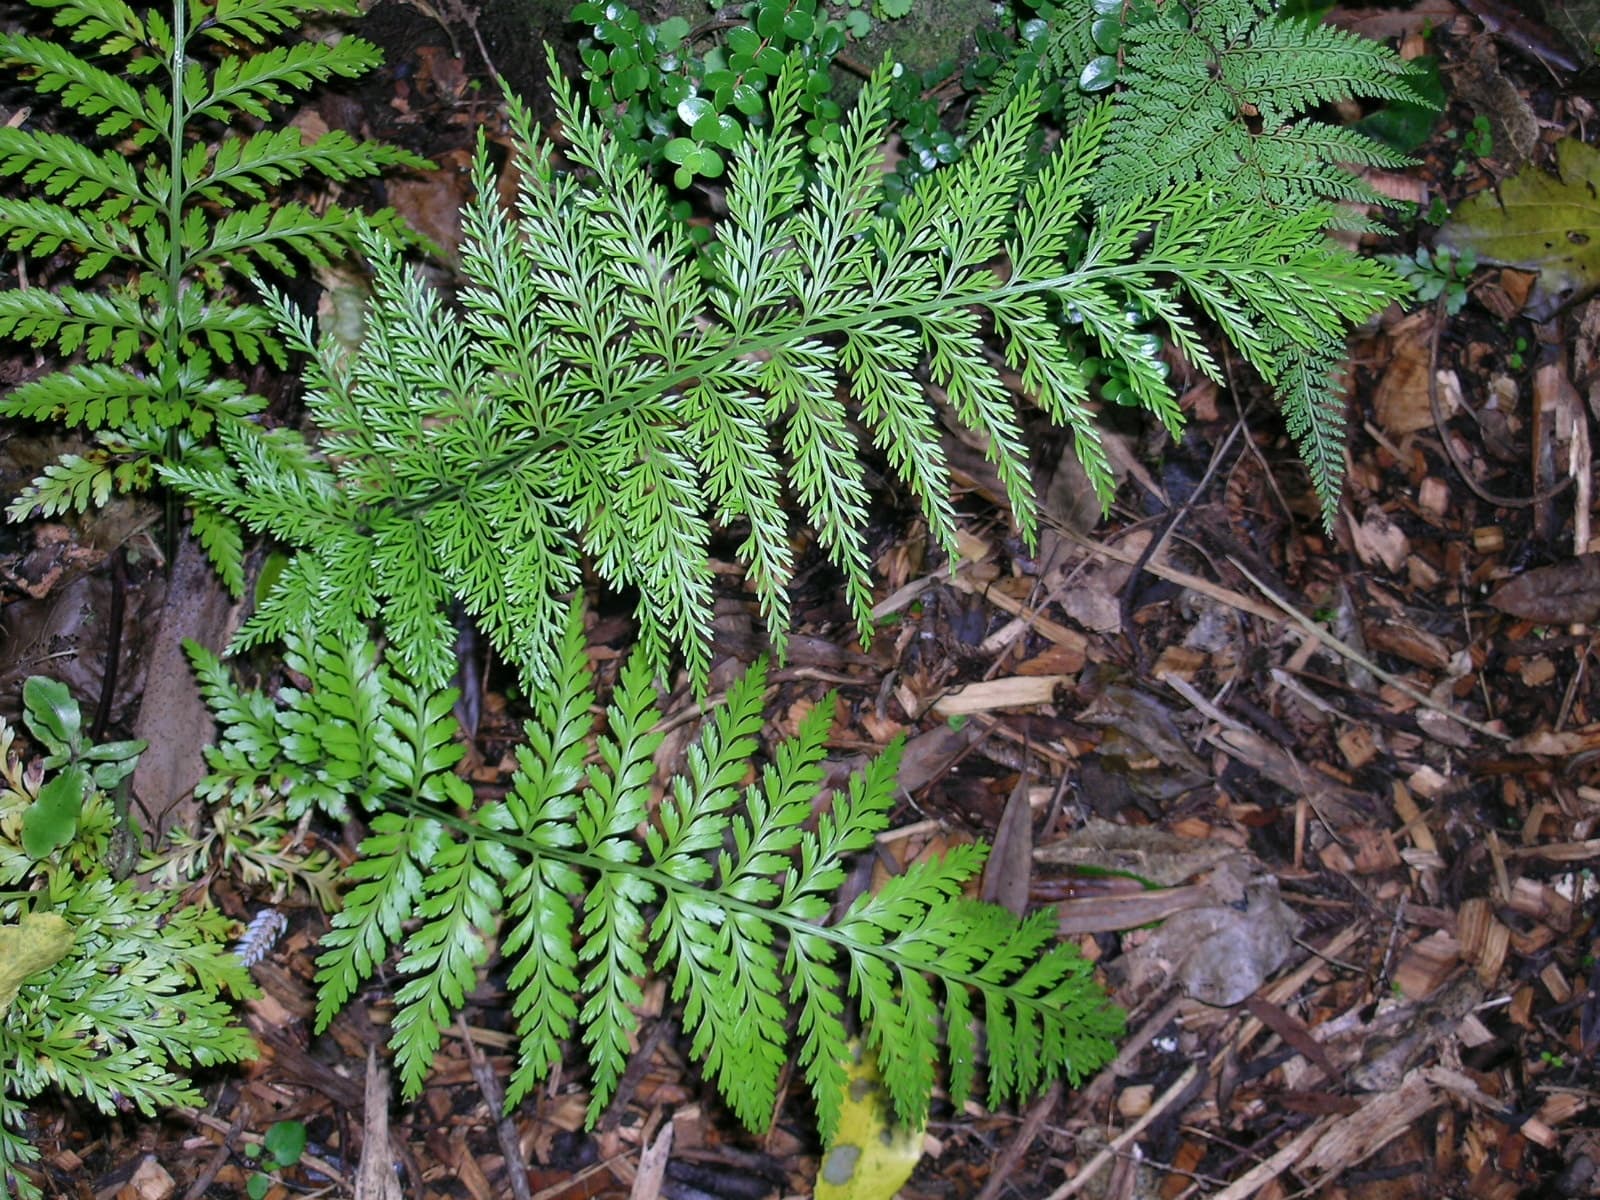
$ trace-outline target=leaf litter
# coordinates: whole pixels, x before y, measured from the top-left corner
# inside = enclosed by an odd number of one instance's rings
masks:
[[[1185,444],[1129,448],[1125,506],[1096,526],[1069,469],[1041,459],[1041,483],[1061,526],[1036,560],[1007,536],[998,514],[975,501],[954,577],[897,528],[879,549],[903,574],[880,598],[885,628],[870,648],[839,640],[838,602],[824,586],[797,601],[807,653],[776,674],[768,719],[781,729],[833,687],[849,702],[833,744],[845,762],[907,730],[901,818],[860,882],[977,835],[995,843],[984,888],[998,901],[1055,906],[1061,930],[1101,964],[1130,1011],[1130,1038],[1117,1062],[1078,1094],[1051,1095],[1041,1111],[935,1123],[901,1197],[1074,1194],[1112,1183],[1126,1194],[1281,1198],[1306,1189],[1381,1200],[1442,1195],[1592,1194],[1600,1156],[1591,1066],[1600,1035],[1590,943],[1600,845],[1600,731],[1592,624],[1600,615],[1600,577],[1576,489],[1527,509],[1496,507],[1463,483],[1441,444],[1451,438],[1472,470],[1508,476],[1536,495],[1556,473],[1589,475],[1587,443],[1549,435],[1530,371],[1536,353],[1571,382],[1585,423],[1595,408],[1594,309],[1593,151],[1568,136],[1505,177],[1480,162],[1456,176],[1457,152],[1436,129],[1421,172],[1457,209],[1443,242],[1478,250],[1477,304],[1433,328],[1422,313],[1371,331],[1357,348],[1348,508],[1332,540],[1318,533],[1267,416],[1253,409],[1211,487],[1141,564],[1182,472],[1199,478],[1251,392],[1213,398]],[[312,1142],[286,1180],[343,1194],[499,1197],[521,1184],[549,1199],[604,1194],[799,1195],[817,1175],[821,1152],[792,1111],[756,1141],[740,1136],[684,1070],[664,996],[646,997],[649,1029],[613,1123],[582,1134],[583,1095],[552,1090],[502,1121],[474,1072],[474,1051],[503,1077],[509,1045],[490,978],[418,1105],[391,1113],[372,1046],[388,1016],[381,993],[352,1006],[319,1042],[306,1042],[307,970],[320,919],[305,908],[255,971],[265,993],[248,1015],[264,1044],[262,1060],[177,1129],[95,1129],[67,1110],[37,1115],[51,1176],[115,1196],[243,1195],[240,1150],[277,1120],[306,1120]],[[1454,7],[1429,4],[1427,13],[1362,11],[1416,37],[1427,19],[1448,62],[1500,37],[1501,72],[1541,119],[1568,132],[1582,128],[1582,101],[1553,98],[1512,39]],[[8,621],[21,603],[69,596],[70,573],[96,578],[109,559],[71,561],[92,539],[77,527],[0,553]],[[490,682],[478,747],[487,775],[517,736],[515,712]],[[405,94],[401,120],[424,121],[423,86],[455,96],[435,56]],[[256,899],[223,873],[209,882],[218,901],[248,919]],[[1430,373],[1453,379],[1437,418],[1426,400]],[[979,456],[962,477],[979,498],[991,489]],[[42,958],[33,938],[0,981]],[[418,192],[416,204],[448,213],[451,198]],[[194,739],[188,727],[158,729],[151,740]],[[77,657],[103,658],[105,641],[88,639]],[[926,603],[941,588],[961,603]]]

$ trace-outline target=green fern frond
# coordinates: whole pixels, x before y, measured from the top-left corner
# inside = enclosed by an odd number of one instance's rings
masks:
[[[121,54],[145,44],[148,35],[144,22],[132,8],[121,0],[42,0],[41,6],[54,12],[54,22],[58,27],[68,31],[72,41],[79,43],[96,42],[98,53],[109,55]]]
[[[95,220],[110,220],[146,198],[133,166],[124,155],[113,151],[95,151],[66,135],[25,131],[12,127],[0,128],[0,175],[15,176],[73,209],[90,209]]]
[[[426,166],[410,153],[334,133],[309,141],[293,128],[211,139],[216,127],[269,121],[274,107],[322,81],[358,76],[376,64],[376,50],[358,38],[261,46],[309,17],[353,13],[345,0],[199,0],[142,16],[116,0],[36,0],[71,37],[58,43],[26,35],[0,36],[0,61],[19,68],[35,88],[96,122],[100,138],[117,138],[115,147],[84,146],[62,135],[24,128],[0,129],[0,171],[32,194],[0,199],[0,246],[40,257],[71,251],[80,281],[115,271],[122,284],[103,293],[74,289],[0,293],[0,336],[54,345],[69,365],[0,398],[0,415],[66,422],[143,446],[139,461],[115,464],[86,490],[81,461],[41,476],[26,493],[48,507],[103,497],[132,480],[147,486],[150,458],[178,469],[197,469],[217,444],[211,434],[262,407],[217,367],[269,361],[283,370],[287,356],[261,308],[235,299],[237,286],[264,270],[293,275],[307,262],[320,266],[351,253],[366,222],[337,205],[320,214],[303,204],[278,202],[283,190],[311,176],[350,181],[398,166]],[[242,541],[236,519],[198,499],[197,532],[231,588],[242,588]],[[404,237],[395,215],[384,211],[371,219],[388,237]],[[27,515],[27,505],[10,505],[13,520]]]
[[[1112,478],[1094,426],[1086,377],[1058,326],[1065,319],[1125,375],[1137,401],[1174,427],[1180,416],[1156,353],[1163,332],[1210,374],[1218,368],[1191,324],[1196,309],[1218,322],[1246,359],[1277,380],[1297,352],[1322,352],[1404,288],[1390,272],[1329,247],[1325,205],[1291,217],[1198,184],[1173,185],[1096,209],[1089,207],[1119,115],[1115,104],[1093,106],[1037,171],[1029,167],[1033,92],[1027,89],[983,130],[959,165],[926,178],[890,218],[879,214],[887,73],[880,73],[806,185],[800,174],[800,73],[791,70],[772,89],[773,123],[747,136],[729,175],[729,214],[699,261],[660,190],[565,88],[558,98],[572,172],[559,171],[522,110],[513,108],[520,180],[516,212],[504,212],[484,153],[466,215],[461,308],[447,308],[378,235],[366,241],[376,272],[365,343],[356,355],[324,342],[280,299],[271,302],[285,340],[316,355],[307,407],[325,434],[289,471],[230,443],[232,471],[168,471],[169,480],[258,530],[300,546],[300,561],[244,632],[249,642],[311,615],[351,628],[378,612],[399,662],[417,679],[438,686],[452,670],[454,634],[443,609],[458,599],[534,687],[550,677],[566,604],[585,557],[609,585],[638,592],[641,645],[658,671],[678,652],[697,681],[709,664],[711,521],[743,523],[742,559],[776,638],[787,610],[781,587],[792,568],[783,485],[842,575],[845,598],[865,630],[871,608],[862,441],[871,439],[920,503],[935,538],[954,538],[948,474],[923,376],[938,388],[958,422],[981,433],[1026,534],[1035,522],[1020,421],[987,346],[991,333],[1037,403],[1071,430],[1088,475],[1108,497]],[[1318,478],[1336,478],[1337,463],[1323,461]]]
[[[47,518],[68,512],[83,512],[106,503],[110,499],[115,481],[112,469],[104,455],[87,456],[68,454],[46,467],[40,476],[22,488],[7,508],[7,515],[14,521],[36,510]]]
[[[1296,135],[1295,123],[1317,106],[1358,97],[1415,101],[1411,67],[1381,43],[1299,18],[1276,16],[1272,0],[1208,0],[1189,9],[1163,5],[1152,18],[1124,29],[1125,58],[1119,77],[1119,117],[1107,137],[1107,164],[1096,184],[1100,199],[1148,195],[1170,186],[1206,180],[1263,203],[1284,203],[1290,194],[1280,179],[1293,179],[1315,165],[1323,179],[1338,179],[1337,163],[1379,161],[1392,166],[1402,162],[1356,134],[1343,134],[1330,145],[1326,136]],[[1366,202],[1384,202],[1343,171],[1344,187]],[[1321,192],[1313,201],[1331,200],[1334,192]]]
[[[381,64],[381,53],[364,39],[341,38],[335,49],[313,41],[272,48],[244,58],[224,58],[210,79],[207,90],[192,103],[194,113],[226,123],[242,113],[267,121],[271,105],[286,103],[297,93],[334,78],[358,78]],[[357,143],[344,135],[350,149]],[[405,155],[406,161],[417,162],[415,156]],[[323,138],[318,144],[331,151]]]
[[[80,279],[95,275],[115,259],[130,252],[127,240],[116,235],[113,225],[83,218],[45,201],[7,198],[0,198],[0,236],[8,250],[40,256],[53,254],[64,246],[77,250],[84,256],[76,273]]]
[[[397,947],[398,1007],[392,1036],[405,1095],[416,1096],[447,1026],[493,954],[499,927],[519,1046],[507,1102],[514,1105],[560,1062],[563,1044],[574,1037],[587,1048],[593,1122],[611,1100],[632,1049],[645,974],[660,971],[682,1009],[691,1055],[746,1125],[769,1122],[792,1036],[827,1138],[837,1123],[851,1022],[858,1021],[877,1056],[898,1115],[910,1121],[925,1113],[943,1059],[959,1103],[982,1085],[991,1105],[1032,1092],[1054,1077],[1080,1078],[1109,1057],[1120,1024],[1079,955],[1053,944],[1049,912],[1024,921],[962,897],[985,857],[976,845],[915,866],[829,921],[847,856],[869,850],[895,799],[899,744],[865,768],[817,814],[832,706],[818,705],[752,782],[748,774],[762,719],[767,680],[760,664],[733,683],[653,815],[650,802],[659,717],[647,658],[636,652],[624,666],[591,754],[593,696],[577,610],[565,620],[552,677],[539,693],[506,797],[478,805],[458,775],[449,694],[429,695],[361,650],[341,650],[327,641],[295,664],[312,689],[280,693],[276,709],[243,696],[202,656],[204,689],[230,728],[212,763],[239,760],[258,773],[271,724],[317,700],[343,740],[364,726],[381,730],[389,752],[365,801],[378,814],[349,874],[353,884],[317,959],[319,1029]],[[383,699],[362,706],[339,700],[354,677],[382,680]],[[299,769],[334,774],[336,746],[320,768],[297,750]],[[980,1052],[977,1016],[990,1027]]]
[[[127,133],[137,146],[146,144],[156,134],[146,123],[147,108],[139,92],[122,77],[85,61],[66,46],[23,34],[0,35],[0,61],[21,67],[23,76],[44,94],[58,94],[62,103],[79,114],[96,122],[95,133],[102,138]]]
[[[322,19],[353,17],[360,11],[354,0],[216,0],[215,4],[206,4],[199,10],[204,19],[198,31],[205,36],[219,41],[263,44],[288,31]]]
[[[40,1194],[16,1167],[34,1158],[18,1106],[50,1088],[82,1099],[108,1116],[134,1108],[149,1117],[162,1108],[203,1103],[195,1078],[198,1070],[255,1056],[255,1042],[233,1018],[229,995],[244,999],[256,994],[247,970],[226,947],[234,923],[218,910],[179,905],[179,893],[144,891],[110,872],[112,835],[118,820],[105,789],[134,770],[143,742],[93,745],[79,735],[80,715],[67,689],[51,681],[33,678],[22,689],[28,723],[47,758],[25,766],[16,753],[11,725],[0,720],[0,919],[8,954],[16,954],[29,926],[55,945],[11,977],[0,1015],[0,1060],[7,1064],[0,1080],[0,1197]],[[28,838],[26,826],[47,788],[77,805],[71,829],[42,853]]]
[[[67,357],[81,350],[89,357],[120,365],[132,358],[152,331],[138,297],[127,291],[96,293],[66,287],[52,291],[34,287],[0,292],[0,337],[25,340],[40,348],[53,344],[57,352]],[[271,335],[269,326],[261,332]]]

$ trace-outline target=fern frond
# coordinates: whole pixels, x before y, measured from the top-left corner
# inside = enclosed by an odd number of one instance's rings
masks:
[[[1383,202],[1337,165],[1342,162],[1397,161],[1360,136],[1349,132],[1336,138],[1295,134],[1295,123],[1314,107],[1358,97],[1416,101],[1411,67],[1383,44],[1298,18],[1276,16],[1268,0],[1208,0],[1190,10],[1166,6],[1150,19],[1124,28],[1125,54],[1117,99],[1119,118],[1107,137],[1107,164],[1098,182],[1097,196],[1104,200],[1150,195],[1167,187],[1205,180],[1227,187],[1243,198],[1282,204],[1292,195],[1322,202],[1349,192],[1368,202]],[[1334,189],[1310,195],[1307,182],[1288,183],[1310,170]],[[1253,113],[1261,128],[1252,128],[1245,115]]]
[[[263,43],[284,32],[320,18],[351,17],[359,11],[353,0],[217,0],[196,6],[201,18],[200,31],[207,37],[226,42]]]
[[[81,217],[46,201],[0,197],[0,229],[6,248],[16,252],[42,256],[52,254],[65,245],[81,251],[84,256],[76,272],[78,279],[87,278],[102,270],[112,261],[129,253],[130,245],[126,238],[119,237],[113,226]]]
[[[197,194],[217,203],[228,203],[235,193],[254,200],[265,200],[268,190],[312,172],[339,181],[375,175],[396,165],[421,166],[426,162],[402,150],[377,143],[361,143],[342,131],[332,131],[307,144],[300,129],[289,127],[245,137],[230,137],[219,143],[208,167],[203,174],[198,173]]]
[[[122,284],[104,295],[73,289],[0,293],[0,338],[22,338],[88,359],[0,399],[0,414],[67,421],[142,447],[107,473],[87,473],[80,459],[40,477],[23,499],[50,508],[107,497],[106,487],[147,486],[154,463],[192,472],[215,470],[213,433],[263,406],[218,366],[288,364],[281,343],[258,306],[233,300],[237,277],[268,270],[292,275],[307,262],[321,266],[352,251],[366,222],[336,206],[321,215],[301,204],[278,204],[276,195],[310,174],[343,181],[423,161],[403,151],[333,133],[309,142],[291,128],[209,142],[214,123],[270,120],[269,108],[324,80],[361,74],[377,62],[374,48],[357,38],[254,49],[309,16],[354,13],[347,0],[198,0],[141,16],[118,0],[33,0],[90,52],[26,35],[0,36],[0,61],[18,67],[35,88],[92,120],[111,147],[87,147],[59,134],[0,128],[0,177],[12,177],[32,195],[0,198],[0,246],[21,253],[46,257],[64,249],[76,255],[80,281],[115,271]],[[239,518],[195,495],[197,534],[232,591],[243,589]],[[378,213],[370,226],[405,241],[393,213]],[[199,37],[222,43],[197,54]],[[27,513],[35,504],[13,503],[11,514]]]
[[[165,424],[158,416],[163,396],[159,381],[115,366],[81,362],[70,368],[29,382],[11,391],[0,403],[0,410],[8,415],[57,420],[94,430],[130,424]]]
[[[931,379],[959,423],[981,434],[1025,534],[1035,523],[1025,449],[1012,399],[986,349],[991,333],[1037,403],[1071,430],[1086,471],[1105,497],[1112,477],[1092,421],[1087,375],[1057,325],[1066,319],[1119,371],[1137,401],[1173,428],[1181,419],[1158,354],[1163,333],[1207,372],[1218,370],[1192,323],[1196,308],[1217,321],[1247,359],[1275,381],[1297,352],[1327,354],[1346,329],[1404,291],[1397,277],[1328,245],[1328,207],[1284,215],[1251,197],[1184,182],[1089,208],[1125,114],[1116,102],[1092,107],[1036,172],[1027,164],[1035,89],[1026,86],[982,131],[958,165],[926,177],[891,217],[879,216],[888,71],[880,72],[806,186],[800,176],[797,70],[772,89],[773,124],[753,131],[734,158],[728,214],[702,264],[667,213],[666,197],[565,88],[558,88],[561,122],[580,174],[558,171],[524,111],[513,111],[520,181],[515,213],[503,212],[482,148],[466,220],[462,309],[447,309],[376,234],[366,239],[377,272],[365,346],[356,355],[322,344],[309,408],[327,432],[318,450],[337,466],[289,480],[277,472],[171,476],[250,526],[292,540],[309,562],[280,586],[317,589],[276,597],[247,637],[282,624],[274,613],[325,614],[348,629],[380,609],[400,662],[432,686],[448,677],[454,635],[442,614],[450,596],[464,604],[533,687],[546,679],[582,554],[610,586],[637,591],[641,643],[658,671],[678,652],[698,682],[709,663],[711,520],[747,526],[740,553],[776,639],[787,611],[779,586],[792,563],[781,499],[784,483],[843,579],[843,595],[866,633],[871,605],[862,442],[870,437],[920,504],[933,535],[947,546],[954,535],[947,469],[924,382]],[[277,300],[282,336],[308,349],[313,334]],[[331,528],[342,506],[351,527]]]
[[[357,987],[384,960],[390,947],[401,940],[402,923],[412,916],[424,893],[424,870],[429,869],[443,831],[436,821],[385,813],[373,819],[370,833],[360,846],[361,858],[344,871],[344,880],[354,885],[345,893],[343,908],[333,917],[332,928],[322,939],[316,974],[318,992],[316,1031],[323,1031]]]
[[[126,290],[104,293],[87,292],[72,288],[50,290],[34,287],[0,291],[0,337],[30,341],[36,348],[52,344],[63,357],[75,354],[81,349],[91,359],[107,360],[116,367],[125,364],[137,354],[154,330],[136,294]]]
[[[456,839],[446,835],[431,858],[421,899],[412,916],[420,925],[408,938],[398,969],[411,976],[397,993],[392,1042],[404,1096],[418,1096],[438,1049],[441,1033],[475,984],[477,969],[489,958],[487,934],[504,903],[497,881],[514,873],[515,860],[511,852],[491,839]]]
[[[835,1127],[848,1054],[846,1020],[858,1019],[877,1055],[898,1114],[909,1121],[925,1113],[941,1057],[962,1100],[984,1080],[988,1102],[998,1104],[1062,1075],[1076,1079],[1109,1057],[1120,1020],[1091,982],[1089,967],[1069,948],[1054,948],[1048,912],[1021,923],[1003,910],[962,899],[985,853],[972,845],[915,866],[829,922],[847,856],[869,849],[895,799],[899,744],[874,761],[816,816],[832,706],[815,707],[752,784],[746,779],[763,712],[766,678],[761,664],[730,686],[724,708],[708,721],[652,821],[648,808],[658,716],[647,659],[636,652],[624,667],[589,764],[584,767],[592,697],[579,617],[572,613],[561,637],[558,666],[539,695],[506,799],[469,808],[470,794],[439,753],[453,729],[444,697],[431,702],[394,672],[385,675],[396,744],[409,765],[389,773],[374,802],[384,806],[352,872],[356,881],[318,959],[320,1029],[396,943],[402,948],[394,1039],[406,1095],[416,1095],[440,1039],[487,960],[500,916],[520,1049],[507,1101],[514,1104],[560,1061],[562,1043],[576,1034],[590,1061],[592,1122],[613,1096],[637,1028],[641,978],[651,966],[669,979],[696,1059],[742,1121],[755,1128],[770,1120],[795,1013],[799,1063],[814,1092],[825,1138]],[[211,676],[206,687],[246,730],[260,730],[261,713]],[[978,1052],[975,999],[992,1030]],[[305,660],[314,691],[322,690],[317,660]]]
[[[381,64],[381,55],[373,45],[361,38],[345,37],[334,44],[306,41],[270,48],[251,55],[224,58],[209,79],[207,90],[195,99],[192,106],[196,113],[223,122],[233,121],[240,112],[265,121],[270,115],[270,105],[286,103],[294,94],[333,78],[357,78]]]
[[[47,518],[67,512],[82,512],[103,504],[109,499],[115,482],[112,467],[106,456],[98,454],[90,456],[67,454],[56,462],[47,465],[39,476],[21,489],[5,510],[9,519],[21,520],[36,512]]]
[[[97,52],[107,55],[121,54],[145,44],[148,35],[144,22],[132,8],[121,0],[40,0],[40,6],[55,12],[54,24],[70,32],[71,40],[78,43],[97,42]]]

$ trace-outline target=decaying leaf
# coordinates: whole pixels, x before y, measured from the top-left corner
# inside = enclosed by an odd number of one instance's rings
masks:
[[[855,1061],[850,1062],[838,1130],[824,1154],[815,1189],[816,1200],[891,1200],[911,1175],[922,1152],[924,1130],[893,1124],[892,1109],[871,1053],[854,1042]]]
[[[69,922],[57,914],[33,912],[23,915],[17,925],[0,927],[0,1018],[6,1014],[24,982],[27,978],[56,964],[70,951],[74,940],[73,928]]]
[[[1524,619],[1552,625],[1587,624],[1600,620],[1600,554],[1589,553],[1552,565],[1526,571],[1501,586],[1489,598],[1489,604],[1501,611]]]
[[[1472,251],[1479,261],[1539,272],[1539,283],[1528,303],[1528,314],[1535,320],[1546,320],[1561,305],[1586,296],[1600,286],[1600,151],[1569,137],[1556,144],[1558,175],[1553,176],[1532,163],[1500,185],[1497,192],[1482,192],[1463,203],[1439,234],[1439,244],[1458,253]]]

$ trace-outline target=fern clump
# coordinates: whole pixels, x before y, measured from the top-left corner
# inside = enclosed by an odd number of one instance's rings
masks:
[[[1415,70],[1384,44],[1298,16],[1280,15],[1278,0],[1201,0],[1187,4],[1096,0],[1091,4],[1052,4],[1036,5],[1041,17],[1022,24],[1023,38],[973,112],[974,129],[995,118],[1019,87],[1052,81],[1060,117],[1077,121],[1101,102],[1111,104],[1103,152],[1090,189],[1093,204],[1104,206],[1199,185],[1229,204],[1297,225],[1307,247],[1322,239],[1322,226],[1364,230],[1372,226],[1340,201],[1380,207],[1392,204],[1353,173],[1357,166],[1402,167],[1409,161],[1360,132],[1314,119],[1310,114],[1323,105],[1359,99],[1422,103]],[[1291,333],[1264,323],[1251,361],[1274,387],[1320,502],[1325,525],[1333,525],[1344,474],[1344,402],[1335,382],[1345,351],[1346,322],[1315,322]],[[1404,294],[1391,279],[1385,283],[1385,300]],[[1338,248],[1331,256],[1358,262],[1356,253]]]
[[[1075,1080],[1109,1059],[1122,1024],[1073,948],[1055,945],[1052,913],[1021,919],[962,895],[983,864],[984,848],[968,845],[916,866],[830,920],[846,857],[869,850],[894,800],[898,742],[850,782],[815,819],[832,706],[817,706],[751,782],[766,679],[759,664],[733,685],[657,806],[652,803],[653,754],[661,740],[648,658],[636,652],[623,670],[595,740],[593,691],[577,611],[565,621],[550,679],[536,694],[516,772],[503,798],[484,802],[450,768],[462,755],[450,713],[454,695],[419,688],[363,650],[330,639],[292,639],[293,664],[312,687],[281,692],[279,704],[235,689],[214,657],[191,645],[208,699],[225,723],[211,788],[218,794],[265,771],[310,769],[323,782],[313,801],[329,814],[365,809],[371,824],[317,963],[317,1025],[321,1029],[394,948],[400,951],[392,1043],[404,1095],[417,1095],[447,1027],[496,949],[505,963],[519,1048],[506,1102],[514,1105],[551,1072],[575,1037],[590,1062],[593,1121],[613,1097],[637,1029],[642,976],[655,971],[669,980],[694,1057],[747,1126],[769,1122],[791,1047],[815,1099],[824,1138],[836,1125],[854,1023],[875,1053],[898,1113],[910,1122],[925,1114],[941,1056],[958,1106],[983,1082],[991,1105],[1024,1096],[1058,1076]]]
[[[467,284],[450,308],[379,237],[368,240],[376,276],[364,347],[352,359],[281,301],[275,303],[288,342],[310,354],[308,408],[324,437],[220,431],[233,466],[174,465],[166,477],[196,499],[301,549],[241,635],[246,645],[316,622],[357,643],[377,616],[399,661],[418,681],[439,686],[454,668],[450,603],[460,601],[530,682],[550,678],[567,603],[585,557],[610,586],[637,591],[641,644],[658,669],[679,649],[697,680],[709,664],[712,593],[709,542],[714,524],[746,531],[739,553],[775,638],[786,628],[792,556],[786,489],[842,577],[849,605],[865,630],[871,610],[864,439],[883,453],[947,549],[955,537],[947,466],[926,381],[941,389],[951,418],[982,434],[1025,533],[1033,535],[1035,512],[1018,414],[1000,372],[1009,367],[1044,411],[1075,434],[1077,454],[1104,499],[1113,484],[1094,421],[1085,366],[1059,328],[1063,319],[1123,374],[1128,397],[1174,427],[1181,419],[1148,327],[1152,321],[1203,371],[1219,373],[1185,306],[1200,308],[1274,382],[1405,289],[1390,268],[1341,252],[1322,237],[1326,208],[1286,216],[1202,184],[1179,184],[1121,203],[1089,204],[1114,111],[1095,107],[1034,170],[1034,95],[1026,89],[981,133],[961,162],[926,176],[890,215],[881,214],[887,68],[865,90],[838,143],[828,144],[807,174],[799,68],[787,69],[771,92],[771,124],[750,132],[735,153],[724,219],[703,251],[670,215],[669,196],[564,87],[558,93],[568,172],[513,105],[520,187],[515,214],[501,209],[486,150],[479,155],[461,259]]]
[[[234,923],[215,909],[177,903],[177,893],[144,892],[124,876],[132,860],[118,863],[128,831],[110,791],[132,774],[142,743],[91,745],[81,733],[79,708],[63,685],[38,677],[24,685],[25,722],[49,755],[26,765],[20,757],[12,727],[0,719],[0,1150],[0,1199],[40,1197],[43,1193],[20,1168],[38,1156],[25,1134],[27,1101],[52,1088],[79,1098],[108,1115],[135,1109],[150,1117],[163,1108],[204,1103],[190,1075],[199,1068],[255,1056],[254,1040],[233,1019],[227,998],[255,994],[246,969],[224,945]]]
[[[349,253],[364,222],[350,209],[281,200],[281,194],[303,178],[348,181],[401,165],[428,165],[405,151],[331,131],[309,141],[297,127],[274,127],[274,109],[320,82],[360,76],[380,62],[376,48],[358,38],[273,44],[304,20],[354,15],[351,0],[261,0],[246,4],[180,0],[167,15],[114,0],[31,0],[53,13],[60,40],[19,33],[0,35],[0,60],[92,129],[92,139],[35,128],[0,127],[0,174],[26,186],[0,198],[0,246],[41,261],[62,252],[75,256],[78,286],[20,287],[0,292],[0,335],[55,349],[69,365],[0,396],[0,415],[62,422],[95,435],[97,447],[54,463],[7,506],[11,519],[101,505],[113,492],[142,490],[155,482],[157,465],[215,463],[215,432],[252,437],[251,416],[266,404],[228,374],[228,368],[265,362],[286,370],[287,357],[264,308],[235,298],[235,284],[262,272],[292,274],[299,263],[323,264]],[[203,503],[194,509],[195,531],[232,590],[242,591],[241,537],[232,519]],[[386,211],[370,219],[398,238],[399,225]]]

